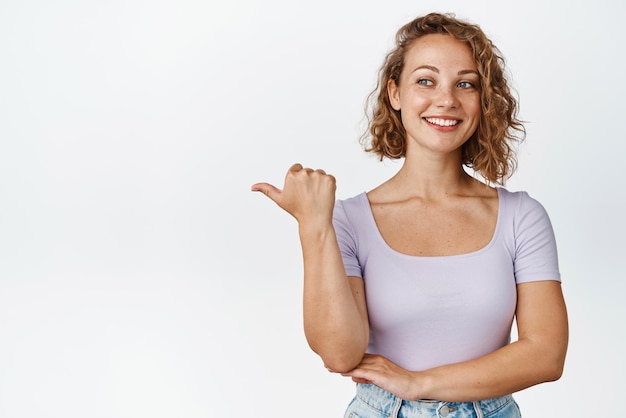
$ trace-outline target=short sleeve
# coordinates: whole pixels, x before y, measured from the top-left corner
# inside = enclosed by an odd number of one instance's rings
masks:
[[[345,208],[342,201],[337,201],[334,208],[333,217],[333,224],[337,240],[340,250],[347,276],[363,277],[360,265],[358,260],[357,241],[354,231],[351,225]]]
[[[555,236],[549,217],[544,207],[537,201],[524,192],[521,191],[518,209],[515,216],[514,226],[515,230],[515,250],[514,267],[516,283],[521,283],[546,280],[561,281],[558,263],[558,257]]]

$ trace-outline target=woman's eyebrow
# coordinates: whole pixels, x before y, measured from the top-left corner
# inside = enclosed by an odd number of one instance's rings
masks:
[[[474,74],[478,76],[479,74],[476,70],[468,69],[464,70],[462,70],[457,73],[459,75]]]
[[[414,72],[421,69],[426,69],[432,71],[436,73],[439,73],[439,69],[437,67],[430,65],[422,65],[416,68],[412,71]],[[461,70],[456,74],[459,75],[474,74],[478,76],[479,74],[476,70],[470,69],[464,69],[466,70]]]
[[[421,65],[413,70],[413,72],[414,72],[421,69],[427,69],[437,73],[439,73],[439,69],[436,67],[429,65]]]

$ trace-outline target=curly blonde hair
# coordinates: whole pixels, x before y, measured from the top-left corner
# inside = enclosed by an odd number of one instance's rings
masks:
[[[396,34],[396,47],[387,54],[383,65],[380,70],[376,87],[368,97],[368,105],[366,111],[368,119],[368,127],[361,139],[366,151],[376,153],[381,161],[383,158],[398,159],[406,155],[406,132],[402,124],[399,111],[394,110],[390,102],[387,88],[389,80],[393,80],[398,86],[406,54],[414,41],[427,34],[443,34],[451,36],[465,43],[470,49],[477,64],[480,81],[481,116],[477,129],[462,147],[462,163],[477,172],[486,180],[492,183],[503,184],[516,168],[517,162],[513,144],[523,141],[526,132],[522,121],[517,118],[518,104],[512,93],[505,75],[505,62],[499,50],[486,36],[479,26],[458,20],[453,14],[430,13],[414,20],[401,27]]]

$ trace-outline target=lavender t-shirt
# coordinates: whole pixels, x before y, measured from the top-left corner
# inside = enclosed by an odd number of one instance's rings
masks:
[[[333,221],[347,275],[361,277],[364,281],[370,325],[370,340],[367,353],[383,355],[404,368],[415,371],[468,360],[490,353],[508,344],[517,301],[516,284],[544,280],[560,280],[554,233],[548,216],[542,205],[524,192],[510,192],[503,188],[498,188],[498,216],[494,234],[488,245],[477,251],[460,255],[428,257],[407,255],[397,252],[387,245],[377,228],[366,193],[336,202]]]

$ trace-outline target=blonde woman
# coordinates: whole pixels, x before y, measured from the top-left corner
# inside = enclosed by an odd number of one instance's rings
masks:
[[[282,190],[268,183],[256,183],[251,190],[262,192],[297,219],[304,260],[304,326],[307,340],[329,370],[350,377],[357,383],[356,394],[346,412],[345,417],[520,417],[519,409],[511,394],[540,383],[559,379],[563,371],[568,339],[567,314],[561,288],[555,239],[548,215],[541,204],[524,192],[510,192],[502,186],[515,168],[514,143],[524,138],[524,127],[517,117],[517,103],[510,91],[500,53],[477,25],[456,19],[453,15],[432,13],[418,18],[398,30],[395,47],[386,57],[370,107],[368,133],[364,137],[365,150],[382,158],[405,159],[397,174],[371,191],[336,202],[334,176],[296,164],[288,170]],[[518,341],[509,341],[514,318],[518,328]],[[480,176],[469,175],[466,166]]]

